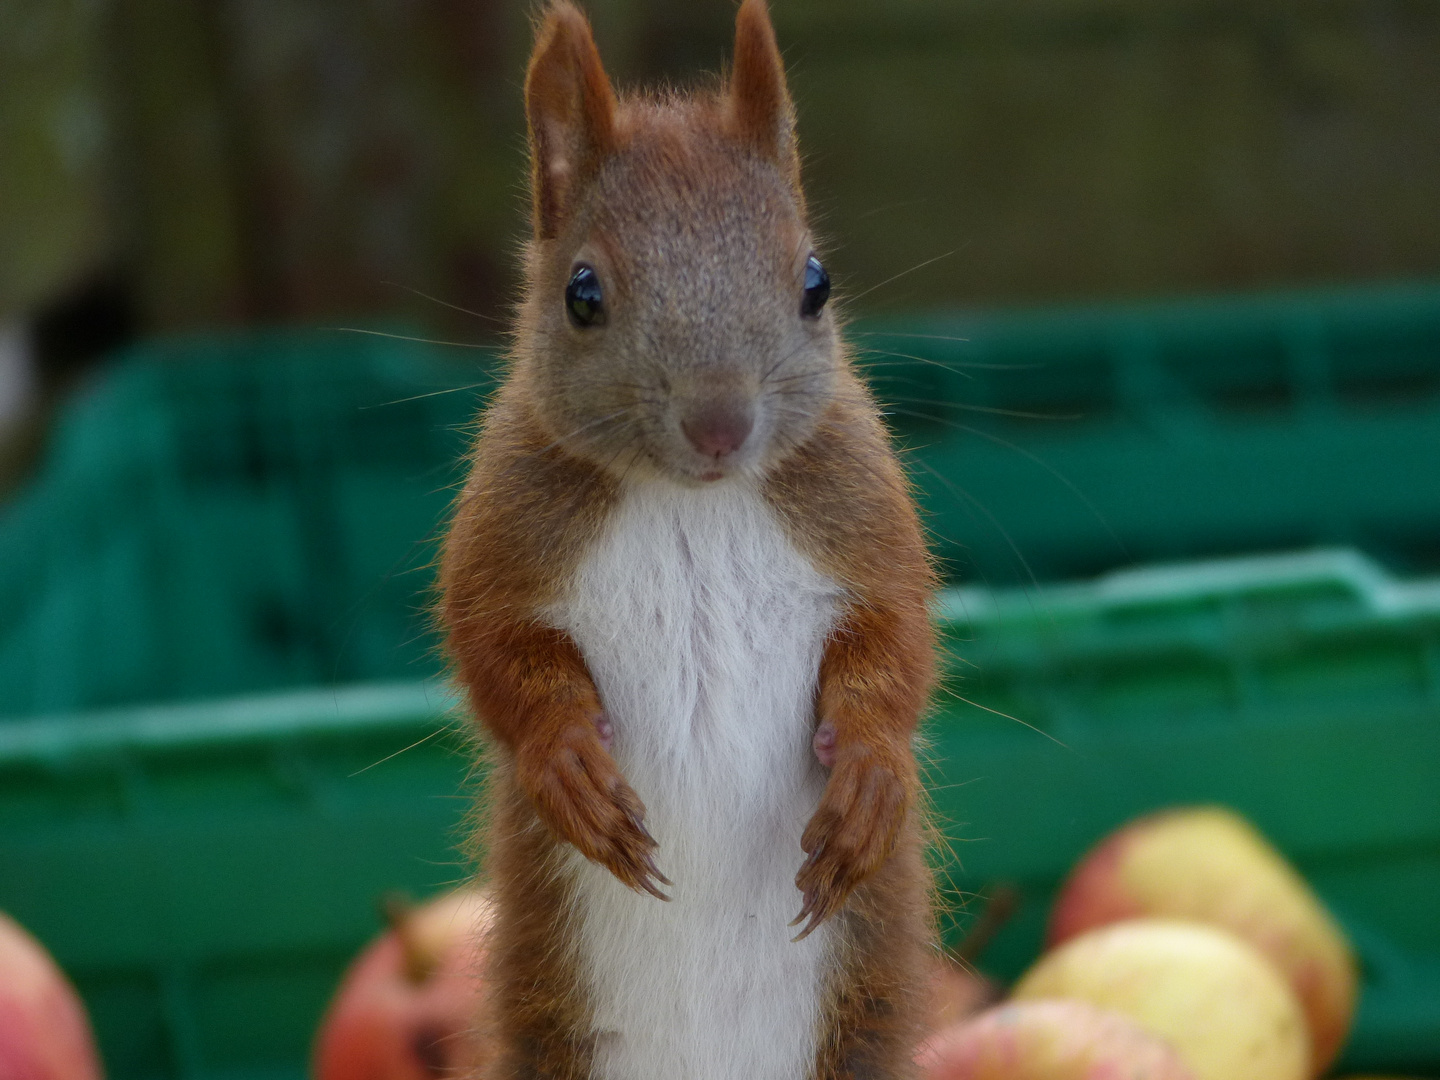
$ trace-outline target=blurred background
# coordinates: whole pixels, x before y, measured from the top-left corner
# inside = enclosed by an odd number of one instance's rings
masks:
[[[1368,983],[1349,1063],[1440,1072],[1440,590],[1440,362],[1440,5],[1430,0],[774,0],[825,262],[856,320],[854,341],[905,451],[948,584],[945,628],[956,663],[933,729],[956,941],[995,891],[1022,899],[981,964],[1011,977],[1036,953],[1054,883],[1076,853],[1129,815],[1171,802],[1226,802],[1254,818],[1316,883],[1362,949]],[[434,545],[473,416],[494,382],[526,215],[522,81],[531,5],[493,0],[0,0],[0,906],[34,929],[80,985],[115,1077],[300,1076],[313,1025],[345,959],[379,924],[374,901],[386,888],[425,893],[465,876],[460,817],[477,781],[443,686],[426,609]],[[723,69],[734,24],[731,0],[592,0],[588,7],[608,70],[620,85],[688,80]]]
[[[1043,0],[826,4],[795,0],[774,11],[798,103],[810,195],[837,279],[865,311],[1123,298],[1425,276],[1440,266],[1440,72],[1440,16],[1427,0],[1157,0]],[[247,325],[394,317],[468,340],[492,339],[515,295],[515,245],[524,228],[521,80],[529,38],[529,5],[485,0],[344,3],[319,0],[9,0],[1,11],[0,306],[7,360],[0,412],[12,427],[86,355],[124,338]],[[623,85],[687,80],[721,68],[732,30],[731,3],[596,0],[590,10],[609,70]],[[485,315],[472,319],[408,292],[414,289]]]

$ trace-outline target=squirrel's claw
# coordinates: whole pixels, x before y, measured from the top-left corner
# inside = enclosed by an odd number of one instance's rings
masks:
[[[646,856],[646,868],[650,877],[653,877],[658,883],[667,887],[673,887],[674,883],[658,870],[654,861],[653,854]]]
[[[816,891],[812,889],[806,891],[803,896],[802,910],[798,916],[787,925],[793,927],[809,920],[801,931],[792,938],[792,942],[798,942],[806,937],[824,921],[824,916],[815,910],[817,898]]]
[[[645,808],[636,793],[629,787],[592,724],[578,724],[560,733],[557,746],[529,761],[517,756],[517,777],[543,822],[561,839],[568,842],[588,858],[605,867],[628,887],[668,900],[655,883],[672,884],[655,866],[653,853],[659,846],[643,823]]]
[[[880,868],[893,850],[908,808],[910,784],[901,760],[892,761],[861,743],[837,755],[835,766],[816,811],[800,841],[808,856],[794,879],[804,898],[801,913],[790,925],[806,924],[794,940],[801,940],[840,910],[853,889]]]
[[[637,891],[643,891],[656,898],[662,901],[669,902],[671,897],[662,892],[651,879],[647,877],[639,883]]]

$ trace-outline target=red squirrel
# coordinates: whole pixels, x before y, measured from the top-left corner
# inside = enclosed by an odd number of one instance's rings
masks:
[[[492,745],[485,869],[497,904],[492,956],[494,1077],[566,1080],[881,1080],[912,1075],[933,942],[913,734],[933,678],[932,571],[910,492],[871,397],[849,361],[806,219],[791,101],[765,0],[743,0],[729,78],[714,92],[615,95],[582,13],[560,0],[543,12],[525,83],[534,221],[508,374],[486,411],[442,555],[441,612],[455,673]]]

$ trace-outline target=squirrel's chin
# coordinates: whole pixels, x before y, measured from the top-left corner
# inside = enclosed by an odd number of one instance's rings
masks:
[[[674,470],[674,475],[686,486],[697,488],[704,488],[741,480],[752,475],[753,470],[742,463],[692,467]]]
[[[727,480],[732,480],[744,474],[744,469],[732,467],[723,468],[705,468],[693,470],[685,470],[679,474],[683,482],[692,487],[709,487],[723,482]]]
[[[613,477],[630,484],[661,480],[691,488],[704,488],[738,482],[752,482],[762,479],[770,464],[769,457],[761,447],[747,448],[740,453],[719,462],[669,447],[639,446],[629,453],[617,455],[612,452],[586,452],[585,456]]]

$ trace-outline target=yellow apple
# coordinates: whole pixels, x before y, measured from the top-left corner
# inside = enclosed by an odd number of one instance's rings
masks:
[[[1215,925],[1242,937],[1266,955],[1288,979],[1303,1007],[1313,1040],[1313,1073],[1322,1073],[1339,1052],[1349,1032],[1357,997],[1357,971],[1353,954],[1340,928],[1305,882],[1274,847],[1243,818],[1219,806],[1171,810],[1141,818],[1111,834],[1079,863],[1057,896],[1047,939],[1052,946],[1087,930],[1129,917],[1158,916],[1195,920]]]
[[[1121,1012],[1172,1043],[1198,1080],[1303,1080],[1311,1074],[1311,1049],[1304,1019],[1294,993],[1266,958],[1242,940],[1212,926],[1175,920],[1149,918],[1128,920],[1082,934],[1042,957],[1017,985],[1012,996],[1017,1000],[1068,998]]]
[[[1000,1005],[932,1036],[915,1056],[925,1080],[1112,1080],[1197,1080],[1170,1044],[1122,1014],[1073,1000],[1038,1000]]]

